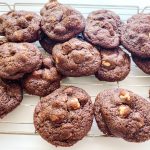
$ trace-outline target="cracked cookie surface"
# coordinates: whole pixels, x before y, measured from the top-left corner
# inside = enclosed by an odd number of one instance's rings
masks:
[[[35,71],[28,75],[23,79],[23,87],[27,93],[34,95],[43,96],[45,96],[49,94],[60,87],[60,81],[62,77],[61,76],[57,71],[52,58],[51,56],[46,56],[48,57],[43,58],[42,65],[40,69]]]
[[[38,40],[40,27],[41,17],[35,13],[34,12],[26,11],[11,11],[4,15],[6,17],[4,17],[2,25],[3,25],[3,30],[4,34],[8,39],[9,41],[14,42],[36,42],[34,41]]]
[[[18,83],[4,83],[4,82],[0,80],[0,118],[2,118],[17,107],[21,102],[23,98],[23,93],[21,87]]]
[[[61,44],[58,44],[53,48],[52,53],[54,59],[56,63],[56,67],[63,75],[68,76],[86,76],[94,74],[98,69],[101,62],[100,54],[99,53],[97,49],[90,44],[84,41],[80,40],[76,38],[73,38],[66,42]]]
[[[94,111],[97,124],[100,130],[105,134],[109,136],[113,136],[120,137],[130,142],[143,142],[150,139],[150,113],[149,115],[150,109],[150,102],[134,93],[130,91],[123,89],[109,89],[99,93],[96,99],[94,106]]]
[[[0,77],[6,79],[12,79],[12,80],[21,78],[24,74],[29,73],[35,70],[39,69],[40,65],[41,67],[42,59],[42,55],[38,48],[36,48],[33,44],[27,43],[4,43],[4,44],[0,46]]]
[[[98,50],[100,51],[101,59],[101,64],[99,68],[97,74],[96,72],[96,76],[99,80],[111,82],[120,81],[124,79],[129,74],[130,70],[130,58],[128,54],[123,51],[122,50],[121,48],[117,48],[113,50],[108,50],[102,49]]]
[[[36,131],[47,141],[52,144],[56,146],[62,146],[66,147],[71,146],[81,139],[85,136],[86,136],[92,125],[93,119],[93,107],[90,96],[83,90],[79,88],[71,86],[67,86],[69,87],[63,87],[59,89],[58,89],[49,95],[41,99],[41,100],[38,104],[35,109],[34,116],[34,123]]]
[[[58,41],[66,41],[74,37],[78,34],[84,30],[85,26],[85,20],[81,13],[78,11],[68,6],[66,6],[57,2],[49,2],[51,3],[47,3],[41,11],[42,17],[41,27],[44,32],[50,39]]]
[[[84,33],[85,38],[90,42],[95,45],[100,46],[104,48],[114,48],[118,46],[119,46],[120,42],[120,28],[122,23],[121,22],[120,17],[113,12],[108,10],[98,10],[90,13],[86,21],[86,25]]]

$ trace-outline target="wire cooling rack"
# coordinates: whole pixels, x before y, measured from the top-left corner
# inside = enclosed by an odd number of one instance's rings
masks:
[[[124,80],[120,82],[114,82],[112,83],[108,82],[104,82],[97,80],[94,76],[84,77],[75,78],[71,77],[67,78],[62,81],[62,85],[72,85],[83,88],[83,89],[87,91],[92,98],[93,103],[97,94],[105,89],[111,88],[115,88],[119,87],[128,89],[148,99],[149,95],[150,85],[150,76],[144,73],[132,62],[131,71],[127,78]],[[37,135],[34,128],[33,121],[33,115],[34,109],[37,103],[40,99],[40,98],[36,96],[32,96],[25,93],[23,101],[20,106],[17,107],[14,111],[10,113],[4,118],[0,120],[0,134],[34,135]],[[79,10],[86,18],[89,13],[89,12],[100,9],[106,9],[111,10],[115,12],[120,16],[123,21],[125,21],[131,16],[140,12],[140,10],[138,6],[122,6],[116,5],[118,6],[112,5],[96,5],[70,4],[70,5],[78,10]],[[10,6],[9,4],[5,3],[0,3],[0,14],[7,12],[11,10],[26,10],[33,11],[39,13],[39,10],[43,7],[44,3],[14,3],[16,4]],[[95,120],[92,127],[92,128],[88,135],[88,136],[92,137],[99,136],[103,136],[103,134],[99,131],[95,122]],[[146,7],[141,11],[144,12],[148,12],[150,9],[150,7]],[[36,45],[43,51],[43,50],[37,41]]]

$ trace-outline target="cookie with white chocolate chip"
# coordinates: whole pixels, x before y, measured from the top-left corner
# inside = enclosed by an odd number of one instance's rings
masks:
[[[82,14],[78,11],[69,6],[64,5],[57,2],[58,1],[53,1],[46,4],[45,5],[41,11],[42,18],[41,27],[43,31],[50,39],[55,40],[61,42],[66,41],[74,37],[80,33],[84,31],[85,25],[85,20]]]
[[[93,119],[93,107],[90,96],[82,89],[76,87],[70,86],[66,87],[62,87],[58,89],[49,95],[41,99],[41,100],[38,104],[35,109],[34,116],[34,123],[36,131],[40,134],[42,138],[43,138],[50,143],[56,146],[62,146],[67,147],[71,146],[81,139],[85,136],[86,136],[92,125]]]
[[[109,48],[109,49],[118,47],[120,43],[120,29],[122,25],[122,23],[119,16],[114,12],[109,10],[97,10],[92,12],[88,15],[88,16],[86,20],[86,25],[84,33],[84,37],[91,43],[95,45],[100,46],[104,48]]]
[[[9,41],[14,42],[35,42],[37,39],[38,41],[40,28],[41,17],[37,14],[33,12],[27,11],[11,11],[3,15],[3,19],[1,16],[2,19],[0,20],[4,22],[1,23],[1,25],[3,28],[3,35],[5,35]]]
[[[101,61],[100,55],[97,49],[87,42],[76,38],[73,38],[68,41],[67,42],[55,45],[52,51],[52,54],[54,59],[56,63],[56,67],[60,73],[61,71],[61,73],[66,76],[70,76],[75,77],[92,75],[96,73],[100,65]]]
[[[123,51],[122,50],[121,48],[117,48],[113,50],[103,50],[105,49],[100,50],[101,56],[101,64],[96,74],[96,76],[99,80],[104,81],[112,82],[119,81],[120,81],[126,78],[130,71],[130,58],[128,54]]]
[[[30,43],[13,43],[10,42],[0,45],[0,78],[6,79],[15,80],[22,78],[25,74],[30,73],[34,71],[39,69],[42,63],[42,54],[38,48],[34,45]]]
[[[60,87],[60,81],[62,78],[62,77],[58,72],[56,69],[55,65],[54,67],[54,62],[51,56],[46,56],[48,57],[43,58],[42,63],[42,65],[40,69],[34,71],[30,74],[28,74],[23,80],[23,84],[22,82],[23,87],[27,93],[34,95],[43,96],[45,96],[49,94]]]
[[[108,89],[98,94],[94,106],[94,112],[97,124],[100,130],[105,134],[109,136],[113,136],[122,138],[127,141],[132,142],[143,142],[150,139],[150,113],[149,115],[150,109],[150,102],[138,95],[132,92],[125,89]]]

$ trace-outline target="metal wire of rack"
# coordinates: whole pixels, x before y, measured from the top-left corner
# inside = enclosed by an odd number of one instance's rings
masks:
[[[84,88],[89,92],[93,100],[94,100],[97,92],[99,92],[99,89],[104,89],[110,87],[110,88],[123,87],[127,87],[131,89],[139,92],[143,92],[144,90],[143,96],[147,97],[148,99],[148,91],[150,88],[150,76],[145,74],[136,67],[135,64],[132,64],[132,68],[133,70],[126,81],[117,82],[113,83],[104,82],[100,82],[93,77],[78,78],[78,81],[74,78],[69,78],[62,81],[62,85],[73,85]],[[32,112],[33,113],[34,108],[39,98],[31,96],[27,94],[23,94],[25,99],[23,103],[18,110],[19,114],[20,112],[21,114],[22,108],[26,110],[19,116],[15,116],[17,112],[13,112],[5,118],[1,120],[0,121],[0,134],[4,134],[33,135],[37,135],[36,131],[34,129],[32,118],[33,117],[27,116],[26,115],[30,113],[30,116]],[[98,5],[70,4],[66,4],[72,6],[78,10],[86,17],[87,17],[88,13],[95,10],[100,9],[107,9],[111,10],[115,12],[120,16],[123,21],[125,21],[130,17],[135,14],[137,14],[140,12],[140,8],[137,6],[130,6],[108,5]],[[25,10],[31,10],[36,12],[39,13],[39,11],[45,3],[15,3],[14,5],[10,6],[9,4],[5,3],[0,3],[0,7],[3,9],[0,9],[0,14],[12,10],[22,10],[22,8]],[[98,129],[95,129],[96,124],[94,124],[93,127],[92,131],[87,135],[91,137],[100,136],[105,136],[100,133],[99,134]],[[146,6],[141,12],[145,12],[148,10],[150,10],[150,6]],[[29,119],[24,120],[24,118],[22,117],[29,117]],[[42,49],[39,44],[38,45],[39,48]],[[91,89],[96,91],[91,91]]]
[[[150,6],[147,6],[145,7],[141,10],[141,13],[150,13]]]

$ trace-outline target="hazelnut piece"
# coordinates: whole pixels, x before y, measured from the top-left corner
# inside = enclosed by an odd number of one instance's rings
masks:
[[[25,16],[25,18],[27,21],[31,21],[33,19],[33,15],[29,14]]]
[[[130,95],[128,91],[121,91],[119,96],[122,101],[122,102],[126,103],[124,102],[128,102],[132,99],[130,99]]]
[[[130,107],[125,105],[121,105],[119,108],[119,115],[124,118],[125,118],[129,115],[131,111]]]
[[[55,59],[56,63],[59,63],[59,60],[57,56]]]
[[[56,17],[52,16],[50,18],[51,21],[56,21]]]
[[[68,105],[69,109],[71,109],[75,110],[80,108],[80,104],[77,98],[73,97],[71,97],[67,102],[67,107]]]
[[[51,113],[50,113],[49,117],[52,122],[57,123],[61,123],[65,121],[63,120],[65,120],[67,116],[67,112],[64,110],[60,109],[58,110],[57,108],[56,110]]]
[[[110,62],[103,60],[102,63],[102,65],[107,67],[111,66]]]
[[[50,116],[51,121],[53,121],[54,122],[59,120],[59,117],[53,114],[51,115]]]

